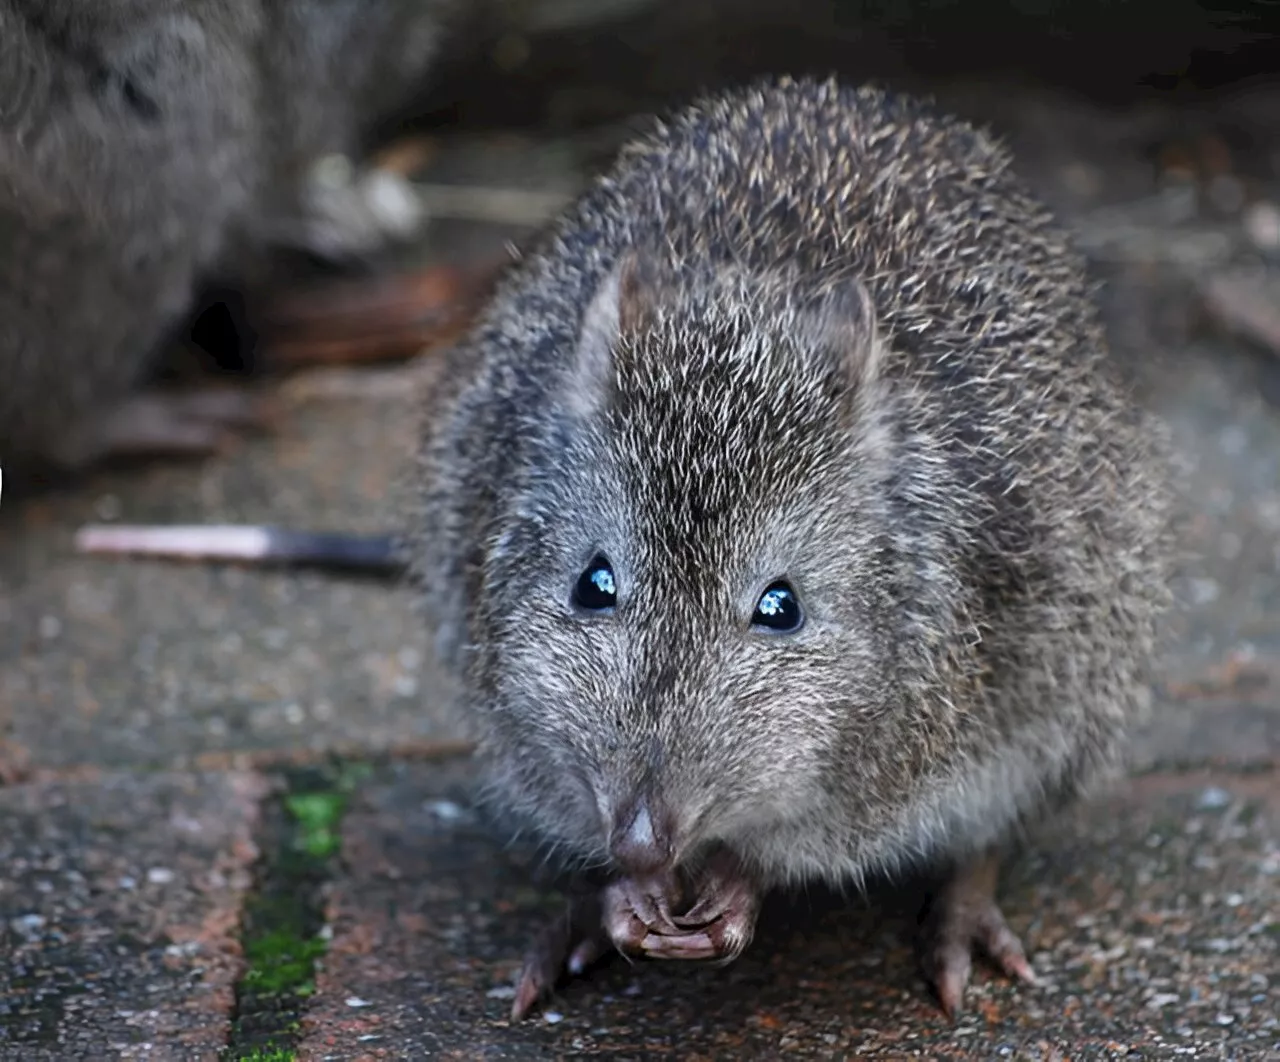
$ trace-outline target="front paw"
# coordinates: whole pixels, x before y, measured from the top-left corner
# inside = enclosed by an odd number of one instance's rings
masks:
[[[738,957],[752,940],[760,903],[759,888],[729,852],[720,850],[698,869],[683,892],[693,900],[682,913],[674,914],[683,898],[680,890],[641,885],[625,880],[608,887],[605,897],[606,927],[619,951],[665,959],[717,960],[726,963]]]
[[[675,873],[617,879],[595,895],[577,895],[564,915],[545,928],[528,952],[517,981],[511,1019],[522,1019],[553,987],[564,971],[578,977],[612,945],[625,955],[670,959],[733,961],[752,940],[760,903],[760,889],[728,852],[720,852],[707,861],[683,885]]]

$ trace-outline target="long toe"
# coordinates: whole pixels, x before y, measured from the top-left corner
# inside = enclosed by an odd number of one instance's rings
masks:
[[[233,442],[238,432],[252,428],[265,428],[271,423],[273,405],[268,401],[240,390],[217,388],[182,392],[146,391],[79,424],[61,440],[54,459],[69,469],[80,469],[105,461],[124,459],[199,458],[214,454]]]
[[[937,996],[939,1003],[949,1019],[954,1020],[962,1008],[963,1000],[970,978],[972,966],[970,941],[950,939],[936,942],[927,956],[925,964],[925,973]]]
[[[554,987],[573,943],[572,919],[566,914],[558,918],[539,933],[526,954],[516,985],[516,991],[511,1012],[512,1020],[521,1020],[539,1000]]]
[[[976,942],[993,964],[1008,976],[1030,985],[1037,985],[1039,981],[1026,957],[1022,943],[1018,937],[1008,926],[1001,911],[993,903],[985,913],[977,929]]]

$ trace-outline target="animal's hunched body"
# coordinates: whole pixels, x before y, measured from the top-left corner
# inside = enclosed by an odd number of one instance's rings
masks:
[[[455,0],[0,0],[0,464],[73,463],[92,454],[91,428],[138,383],[159,339],[186,312],[196,284],[209,270],[253,278],[268,246],[290,246],[329,254],[367,251],[384,234],[376,214],[361,206],[359,185],[318,195],[308,176],[317,159],[356,151],[369,123],[410,92],[434,57],[441,24]]]
[[[1159,436],[1114,381],[1080,258],[989,136],[902,95],[786,80],[703,99],[636,141],[514,270],[451,364],[452,375],[428,409],[414,564],[442,661],[456,671],[497,805],[564,855],[614,872],[595,909],[581,908],[530,954],[514,1009],[523,1013],[565,964],[579,971],[608,938],[627,951],[667,957],[733,956],[748,942],[762,890],[817,878],[844,884],[917,865],[951,869],[929,919],[925,968],[949,1011],[960,1002],[975,944],[1013,975],[1033,976],[992,898],[999,847],[1028,822],[1078,795],[1118,764],[1124,730],[1145,710],[1145,676],[1166,598],[1166,503]]]

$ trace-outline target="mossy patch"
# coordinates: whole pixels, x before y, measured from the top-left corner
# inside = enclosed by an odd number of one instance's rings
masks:
[[[238,1062],[295,1062],[296,1054],[292,1049],[268,1047],[252,1049],[246,1053],[236,1056]]]
[[[249,966],[242,981],[243,987],[264,994],[278,994],[291,992],[298,995],[310,995],[314,990],[313,973],[316,960],[325,953],[325,942],[318,937],[304,938],[287,928],[266,933],[246,944],[246,956]]]
[[[241,937],[246,969],[237,987],[237,1007],[231,1042],[224,1057],[230,1062],[277,1062],[292,1060],[308,998],[315,992],[315,968],[327,948],[320,892],[341,845],[341,823],[353,793],[372,769],[366,764],[346,763],[292,772],[285,777],[286,792],[267,810],[257,888],[246,905]]]
[[[340,844],[338,828],[346,803],[346,795],[340,792],[320,792],[293,795],[286,798],[286,806],[299,825],[299,844],[311,856],[322,859],[336,853]]]

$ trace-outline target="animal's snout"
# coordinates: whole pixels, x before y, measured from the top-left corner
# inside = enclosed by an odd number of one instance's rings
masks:
[[[672,863],[674,850],[672,818],[661,803],[644,796],[623,807],[616,817],[610,833],[610,852],[619,869],[630,875],[646,875],[669,869]]]

